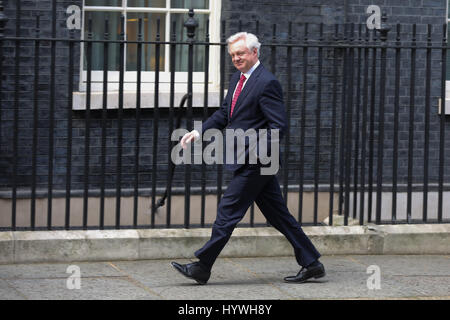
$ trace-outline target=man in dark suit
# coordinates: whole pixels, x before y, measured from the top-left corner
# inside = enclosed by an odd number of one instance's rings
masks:
[[[238,156],[234,153],[234,162],[225,164],[225,168],[233,171],[233,177],[224,193],[219,205],[216,219],[213,225],[210,240],[200,249],[196,251],[195,255],[200,261],[187,264],[172,263],[173,267],[187,277],[196,281],[200,284],[206,284],[209,279],[214,262],[229,239],[235,227],[244,216],[248,208],[255,202],[269,223],[284,235],[293,246],[296,259],[301,268],[297,275],[284,278],[286,282],[303,282],[311,278],[319,278],[325,275],[325,268],[318,260],[320,255],[295,218],[290,214],[282,196],[278,181],[274,174],[263,174],[264,165],[259,152],[257,164],[248,163],[253,148],[246,143],[245,148],[245,164],[237,161]],[[260,44],[256,36],[242,31],[232,36],[227,40],[229,53],[234,65],[238,70],[231,78],[228,92],[220,109],[215,112],[202,126],[202,133],[209,129],[260,130],[267,129],[267,143],[272,146],[271,141],[276,138],[276,132],[281,137],[287,128],[285,109],[283,102],[281,84],[259,61],[259,52]],[[183,136],[180,143],[183,148],[200,136],[199,132],[193,130]],[[277,144],[278,149],[269,151],[276,153],[280,150]],[[230,152],[228,145],[226,152]],[[235,148],[230,151],[235,153]]]

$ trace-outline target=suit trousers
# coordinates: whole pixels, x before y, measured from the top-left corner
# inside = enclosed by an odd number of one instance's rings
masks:
[[[253,202],[255,202],[269,223],[286,237],[294,249],[295,256],[299,265],[305,267],[319,258],[320,254],[303,231],[300,225],[290,213],[283,199],[278,181],[275,175],[260,175],[260,165],[245,165],[235,172],[219,204],[217,216],[212,228],[212,232],[210,240],[200,249],[195,252],[195,256],[199,259],[202,264],[210,268],[212,267],[216,259],[228,241],[234,229],[244,216],[246,212]]]

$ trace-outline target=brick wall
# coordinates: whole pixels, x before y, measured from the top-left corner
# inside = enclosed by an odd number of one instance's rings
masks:
[[[262,1],[251,0],[247,1],[222,1],[222,17],[226,22],[226,36],[239,31],[239,20],[242,30],[255,31],[255,20],[259,21],[259,36],[263,43],[261,62],[270,69],[272,64],[270,47],[264,45],[272,40],[272,25],[277,24],[276,41],[287,40],[288,21],[293,23],[293,38],[299,41],[303,37],[305,22],[309,23],[309,39],[318,38],[318,23],[325,23],[325,39],[331,39],[334,30],[332,24],[348,22],[364,23],[368,16],[365,12],[368,4],[377,4],[387,13],[391,26],[398,22],[404,24],[402,37],[410,39],[411,23],[417,23],[418,40],[426,38],[426,24],[431,23],[435,31],[432,36],[438,38],[446,13],[446,1],[419,1],[415,0],[383,1],[349,0],[347,10],[343,0],[324,1],[316,0]],[[56,50],[54,156],[54,189],[65,189],[67,126],[68,114],[73,120],[72,187],[77,190],[83,188],[84,170],[85,111],[70,111],[67,105],[68,90],[67,83],[68,48],[58,44]],[[18,183],[19,187],[29,188],[31,177],[32,121],[33,110],[34,48],[33,42],[23,42],[20,49]],[[14,91],[15,85],[14,80],[15,50],[13,42],[5,40],[4,47],[1,123],[0,187],[6,189],[11,185]],[[37,179],[39,187],[46,188],[48,181],[49,123],[51,43],[43,40],[40,53],[38,155]],[[298,185],[300,153],[299,147],[303,82],[301,52],[297,47],[293,53],[290,122],[289,182]],[[327,183],[329,178],[331,134],[332,51],[324,50],[322,93],[320,168],[320,182]],[[314,176],[315,111],[317,106],[318,64],[318,49],[310,49],[306,119],[305,183],[312,183]],[[29,1],[21,1],[20,36],[35,36],[35,16],[41,13],[41,37],[52,36],[51,10],[53,1]],[[140,187],[148,189],[151,185],[153,124],[153,110],[144,110],[142,114],[140,165]],[[407,171],[409,80],[408,66],[401,66],[406,69],[402,74],[401,85],[399,178],[405,184]],[[133,187],[135,118],[134,110],[128,110],[124,112],[123,165],[123,188]],[[436,113],[437,98],[440,94],[439,83],[439,63],[433,63],[432,104],[430,142],[430,182],[437,182],[437,152],[439,136],[439,120]],[[92,111],[89,169],[89,179],[91,188],[98,188],[100,183],[101,129],[101,111]],[[107,130],[106,177],[107,188],[114,188],[117,156],[117,111],[108,111]],[[157,182],[158,187],[164,187],[166,183],[168,110],[160,110]],[[418,54],[416,92],[416,125],[419,132],[423,132],[425,83],[425,61],[423,52]],[[56,37],[68,38],[65,9],[71,4],[82,5],[80,0],[57,1]],[[285,48],[277,48],[275,73],[283,85],[285,97],[287,96],[287,57]],[[386,127],[384,174],[386,183],[391,180],[392,162],[390,149],[393,126],[388,120]],[[421,181],[423,162],[423,133],[416,136],[414,160],[415,181]],[[9,18],[5,32],[6,36],[16,36],[16,1],[4,1],[5,13]],[[393,120],[393,75],[389,71],[387,82],[386,119]],[[213,187],[217,184],[216,166],[210,166],[207,173],[207,185]],[[75,74],[74,82],[77,83],[80,57],[78,48],[75,52],[74,66]],[[193,166],[193,186],[199,186],[200,176],[200,166]],[[339,139],[341,88],[338,86],[337,135]],[[183,169],[179,167],[175,179],[175,186],[182,186],[184,179]],[[227,79],[234,70],[227,59]],[[450,180],[450,164],[446,163],[446,181]],[[202,111],[197,109],[194,113],[194,119],[201,119]],[[388,60],[388,70],[393,69],[392,52]],[[450,139],[446,139],[446,148],[450,151]],[[336,164],[339,169],[339,159],[336,146]],[[450,132],[449,119],[447,119],[447,132]],[[341,65],[338,70],[340,77],[343,71]],[[225,172],[225,181],[231,177]],[[434,62],[441,58],[433,55]],[[78,30],[74,38],[81,37]],[[389,37],[396,37],[391,30]],[[375,142],[379,133],[375,130]]]

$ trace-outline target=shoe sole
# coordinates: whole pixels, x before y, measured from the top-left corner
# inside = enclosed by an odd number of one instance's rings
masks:
[[[192,280],[196,281],[197,283],[201,285],[205,285],[207,282],[193,278],[193,277],[188,276],[185,274],[180,270],[173,264],[171,262],[171,264],[175,270],[176,270],[185,277]]]
[[[323,273],[316,275],[312,276],[309,278],[299,281],[293,281],[283,280],[287,283],[303,283],[308,281],[312,278],[316,279],[321,278],[323,278],[326,274],[324,271]]]

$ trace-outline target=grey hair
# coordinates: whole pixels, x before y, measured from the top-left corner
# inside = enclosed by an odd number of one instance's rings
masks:
[[[260,53],[260,48],[261,44],[258,39],[254,34],[245,32],[239,32],[235,34],[230,36],[227,40],[228,45],[242,39],[245,41],[247,47],[250,51],[256,48],[258,57],[259,57]]]

